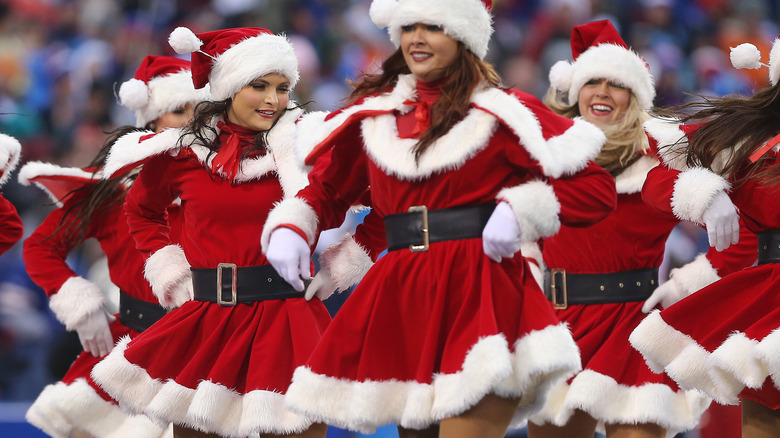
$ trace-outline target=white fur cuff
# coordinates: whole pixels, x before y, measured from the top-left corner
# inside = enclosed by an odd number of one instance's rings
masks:
[[[365,249],[354,240],[350,234],[345,233],[337,243],[327,248],[320,256],[320,262],[323,268],[329,272],[331,279],[337,285],[337,290],[344,291],[359,282],[373,265],[373,262]]]
[[[73,330],[86,316],[103,307],[105,300],[103,293],[97,285],[79,276],[74,276],[65,281],[56,293],[50,299],[49,306],[56,316],[58,320],[64,324],[67,330]]]
[[[522,242],[534,241],[557,233],[561,225],[559,215],[561,207],[552,187],[543,181],[536,180],[521,184],[515,187],[502,189],[498,194],[497,199],[505,200],[511,205],[520,226]]]
[[[190,275],[190,265],[182,249],[179,245],[168,245],[158,250],[147,259],[145,264],[144,275],[147,280],[150,284],[155,295],[159,299],[161,303],[169,302],[171,297],[165,296],[171,291],[183,280]]]
[[[670,278],[678,284],[684,291],[687,296],[717,281],[721,278],[706,257],[706,254],[700,254],[691,262],[679,268],[672,269],[670,273]]]
[[[695,167],[681,173],[675,183],[671,201],[672,211],[680,219],[702,224],[702,217],[712,200],[718,192],[727,190],[731,187],[725,179],[709,170],[702,167]]]
[[[314,210],[302,199],[293,197],[286,199],[276,205],[269,214],[263,229],[261,240],[261,245],[263,253],[267,252],[271,233],[277,228],[283,225],[292,225],[297,227],[305,233],[310,246],[314,245],[317,230],[318,220],[317,216]]]

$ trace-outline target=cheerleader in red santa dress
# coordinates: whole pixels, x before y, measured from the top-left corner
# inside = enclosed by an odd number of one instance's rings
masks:
[[[617,209],[604,220],[587,228],[562,226],[558,233],[543,240],[544,286],[560,320],[568,324],[580,350],[584,369],[571,380],[556,387],[545,409],[530,420],[529,437],[592,437],[597,428],[609,437],[665,437],[694,428],[711,400],[699,392],[682,390],[670,379],[652,372],[627,341],[631,331],[657,303],[667,306],[735,269],[753,263],[752,245],[736,254],[723,255],[715,250],[674,271],[671,280],[658,289],[658,269],[662,261],[666,239],[679,221],[673,214],[658,211],[641,201],[641,188],[649,171],[659,165],[659,159],[653,155],[655,143],[642,129],[655,95],[653,79],[644,61],[627,46],[609,21],[604,20],[577,26],[573,29],[571,43],[574,62],[560,61],[550,71],[551,88],[544,101],[556,112],[571,118],[580,117],[601,127],[608,140],[595,162],[613,175],[618,193]]]
[[[518,251],[520,243],[556,233],[561,223],[590,225],[613,210],[616,194],[610,176],[591,161],[605,139],[599,129],[590,124],[557,116],[531,95],[515,90],[499,88],[499,76],[484,60],[492,31],[489,2],[470,0],[418,2],[374,0],[370,11],[373,22],[387,28],[398,50],[385,61],[379,74],[364,76],[353,91],[351,104],[331,114],[303,139],[301,147],[314,145],[307,161],[314,164],[307,188],[279,204],[270,214],[263,231],[263,245],[268,258],[283,277],[301,291],[308,273],[309,250],[321,230],[340,225],[349,206],[370,186],[372,211],[384,219],[388,253],[369,268],[372,256],[346,238],[344,250],[363,262],[352,264],[364,277],[338,314],[305,366],[298,368],[285,398],[288,406],[313,418],[352,430],[368,432],[383,424],[396,423],[401,436],[502,437],[510,423],[521,423],[544,404],[549,387],[579,370],[579,355],[569,332],[556,318]]]
[[[23,224],[14,205],[0,194],[0,256],[18,242],[23,237]],[[19,142],[14,138],[4,134],[0,134],[0,188],[7,182],[18,164],[20,158],[21,146]]]
[[[50,308],[67,329],[77,331],[84,350],[60,382],[47,386],[28,410],[26,417],[29,422],[54,437],[68,437],[72,433],[86,433],[96,437],[116,437],[161,436],[165,431],[143,416],[126,414],[90,377],[91,368],[124,336],[134,337],[152,324],[165,313],[143,277],[143,255],[136,250],[121,206],[134,173],[107,182],[99,179],[109,149],[120,135],[119,143],[134,137],[135,148],[139,137],[148,136],[167,128],[179,128],[192,117],[194,105],[208,97],[207,90],[194,90],[188,61],[170,57],[147,56],[136,71],[135,76],[121,85],[119,95],[121,104],[136,111],[136,125],[118,129],[109,139],[87,169],[63,168],[53,164],[31,161],[20,170],[19,179],[22,184],[34,183],[43,189],[58,206],[25,241],[23,254],[28,274],[50,297]],[[66,263],[67,255],[85,240],[92,238],[97,239],[106,255],[112,282],[120,288],[120,307],[118,318],[107,313],[104,306],[104,296],[98,286],[76,274]]]
[[[682,219],[706,223],[711,243],[722,247],[737,241],[737,222],[740,217],[749,229],[758,235],[758,264],[732,274],[663,311],[655,311],[645,318],[631,335],[630,341],[654,370],[668,374],[683,388],[699,389],[724,405],[742,403],[742,437],[780,437],[780,330],[780,297],[777,292],[780,282],[780,233],[780,209],[780,170],[777,145],[780,138],[780,61],[780,38],[773,45],[769,64],[771,85],[748,97],[728,97],[689,104],[682,107],[689,114],[680,116],[682,122],[689,122],[668,133],[668,142],[660,148],[667,161],[683,163],[688,167],[683,172],[659,168],[649,174],[643,189],[643,198],[649,203]],[[736,67],[760,68],[760,53],[751,45],[743,45],[731,54]]]
[[[144,166],[128,194],[125,206],[129,227],[139,249],[146,254],[145,275],[159,301],[167,307],[178,306],[155,325],[133,340],[125,339],[93,370],[93,378],[126,409],[144,413],[160,422],[173,422],[176,437],[205,436],[245,437],[255,432],[267,436],[324,436],[327,428],[285,408],[284,396],[295,368],[307,359],[331,318],[320,300],[308,301],[275,273],[258,247],[262,225],[273,205],[307,185],[306,174],[295,155],[296,123],[303,113],[288,96],[299,79],[295,54],[287,39],[260,28],[223,29],[196,35],[186,28],[177,28],[168,40],[179,53],[192,53],[193,79],[196,88],[211,85],[211,101],[198,105],[193,122],[180,130],[170,130],[141,142],[139,149],[112,151],[109,164],[113,170],[144,159]],[[182,221],[181,246],[170,242],[164,208],[177,197],[181,199]]]

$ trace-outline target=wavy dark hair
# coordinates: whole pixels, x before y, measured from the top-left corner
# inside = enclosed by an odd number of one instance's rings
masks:
[[[720,98],[698,97],[702,100],[674,107],[663,112],[663,116],[671,116],[679,118],[683,122],[704,123],[688,140],[688,147],[682,152],[687,166],[703,166],[722,176],[732,175],[734,185],[739,186],[752,179],[770,187],[780,188],[780,166],[770,165],[778,158],[765,155],[755,163],[750,162],[749,157],[769,140],[780,133],[780,84],[761,89],[752,96],[727,96]],[[686,141],[682,138],[678,143]]]
[[[183,134],[178,141],[178,147],[189,146],[182,143],[186,137],[194,138],[194,142],[203,145],[210,150],[207,159],[217,152],[221,145],[220,140],[217,134],[215,121],[219,116],[227,120],[227,114],[232,102],[232,97],[221,101],[202,101],[195,107],[193,119],[181,129]],[[270,131],[288,110],[302,108],[306,103],[287,107],[274,122],[269,130],[258,132],[252,145],[242,149],[241,159],[259,152],[264,152],[267,148],[267,136]],[[207,168],[208,172],[212,170]]]
[[[433,142],[447,133],[452,127],[463,119],[469,109],[471,95],[478,86],[483,85],[499,89],[501,78],[492,65],[482,60],[465,47],[462,42],[458,42],[456,61],[444,70],[445,81],[442,90],[441,97],[431,106],[431,125],[423,134],[413,149],[417,160]],[[373,94],[391,91],[397,83],[399,75],[412,73],[403,58],[403,51],[399,48],[383,62],[380,73],[371,74],[363,73],[358,81],[352,84],[354,88],[347,101],[351,103],[362,97]]]
[[[124,186],[128,180],[134,179],[135,175],[128,176],[106,180],[100,180],[93,184],[71,191],[62,198],[63,203],[67,198],[74,196],[78,199],[66,208],[58,225],[54,231],[46,240],[50,239],[59,233],[64,233],[66,238],[64,241],[71,243],[82,242],[85,238],[90,225],[95,216],[110,211],[115,208],[119,208],[123,204],[126,193]],[[86,168],[95,168],[93,175],[104,166],[108,153],[118,138],[133,132],[146,130],[146,128],[140,128],[133,126],[124,126],[108,133],[108,137],[99,151]]]

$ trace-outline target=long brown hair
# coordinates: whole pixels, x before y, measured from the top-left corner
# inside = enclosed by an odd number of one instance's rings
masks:
[[[780,133],[780,85],[774,85],[760,90],[750,97],[742,96],[728,96],[720,98],[710,98],[699,96],[702,100],[675,107],[663,115],[673,115],[680,118],[682,122],[705,122],[688,140],[688,146],[683,153],[687,166],[703,166],[722,176],[732,175],[734,185],[739,186],[752,179],[771,187],[780,187],[780,166],[769,165],[776,157],[763,156],[756,164],[750,163],[749,157],[770,139]]]
[[[422,135],[413,149],[417,160],[431,144],[444,135],[456,124],[464,118],[468,110],[472,93],[480,85],[497,88],[500,84],[500,77],[493,66],[479,58],[464,46],[463,42],[458,42],[458,51],[455,62],[444,70],[445,81],[442,87],[441,97],[431,106],[431,125]],[[397,83],[399,75],[411,73],[399,47],[382,65],[380,73],[362,75],[359,81],[353,84],[354,89],[347,102],[353,102],[363,96],[390,91]]]
[[[629,91],[629,103],[625,115],[618,121],[601,128],[607,139],[598,156],[594,159],[595,163],[614,176],[618,175],[640,157],[639,153],[646,151],[649,147],[649,142],[643,128],[643,123],[652,117],[641,108],[634,93]],[[564,94],[551,87],[544,97],[544,103],[556,113],[569,118],[573,118],[581,116],[577,102],[571,105],[564,101]]]
[[[106,180],[101,179],[93,184],[74,190],[65,195],[62,200],[72,196],[77,198],[64,212],[57,227],[51,235],[45,239],[50,239],[59,233],[64,233],[65,237],[62,242],[83,242],[92,221],[98,212],[103,213],[119,207],[123,204],[126,193],[123,186],[128,180],[132,180],[136,175],[130,175],[125,177]],[[146,130],[133,126],[124,126],[108,133],[109,135],[100,150],[93,159],[87,168],[94,168],[93,177],[103,166],[110,150],[119,137],[133,132]]]

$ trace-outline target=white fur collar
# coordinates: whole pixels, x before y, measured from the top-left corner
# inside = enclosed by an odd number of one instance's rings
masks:
[[[649,171],[659,165],[660,160],[654,157],[648,156],[642,156],[633,163],[615,178],[617,193],[624,194],[631,194],[640,192],[643,186]]]
[[[471,109],[464,120],[428,149],[421,159],[427,162],[418,167],[411,156],[399,157],[397,144],[408,155],[414,142],[397,138],[397,133],[389,117],[377,116],[374,122],[367,118],[362,126],[363,134],[372,157],[379,165],[401,177],[412,178],[422,178],[434,172],[457,168],[467,159],[485,147],[496,127],[495,118],[506,125],[520,139],[520,143],[541,165],[545,174],[552,177],[573,174],[585,167],[598,153],[605,139],[600,129],[580,119],[562,135],[545,140],[541,125],[534,112],[516,97],[498,89],[490,88],[474,92],[472,102],[477,108]],[[416,81],[412,75],[400,76],[396,86],[391,92],[368,98],[359,104],[347,107],[330,119],[318,124],[302,136],[297,147],[299,151],[310,151],[359,111],[409,111],[410,107],[402,102],[416,98]],[[452,151],[445,149],[458,142],[457,152],[450,156]],[[395,152],[385,150],[392,147]],[[433,158],[424,158],[430,154]]]
[[[688,137],[680,127],[679,120],[664,118],[652,118],[643,124],[644,128],[649,135],[657,141],[659,150],[658,154],[665,165],[670,168],[683,171],[690,168],[686,163],[684,154],[688,146]],[[729,159],[731,154],[739,148],[732,148],[721,151],[715,159],[712,166],[712,170],[716,172],[723,168],[723,164]]]
[[[33,161],[26,164],[21,168],[17,177],[20,184],[27,186],[33,183],[47,194],[51,201],[55,203],[58,207],[62,207],[61,199],[73,190],[101,179],[101,172],[93,173],[79,168],[71,167],[62,167],[54,164],[37,161]]]
[[[308,183],[306,172],[301,163],[297,161],[295,152],[296,128],[296,121],[304,111],[300,109],[288,109],[268,134],[268,147],[271,153],[259,157],[242,160],[240,170],[232,182],[241,183],[261,178],[271,172],[276,172],[279,178],[286,196],[293,196]],[[184,136],[180,144],[179,139],[182,135],[181,129],[168,129],[139,143],[140,137],[149,133],[132,133],[120,138],[110,151],[105,168],[105,178],[115,176],[118,171],[134,165],[149,157],[165,153],[177,153],[181,144],[189,148],[204,166],[210,165],[214,154],[209,157],[210,149],[196,142],[191,135]],[[207,139],[212,139],[214,135],[209,135]],[[224,177],[224,172],[216,172]]]

